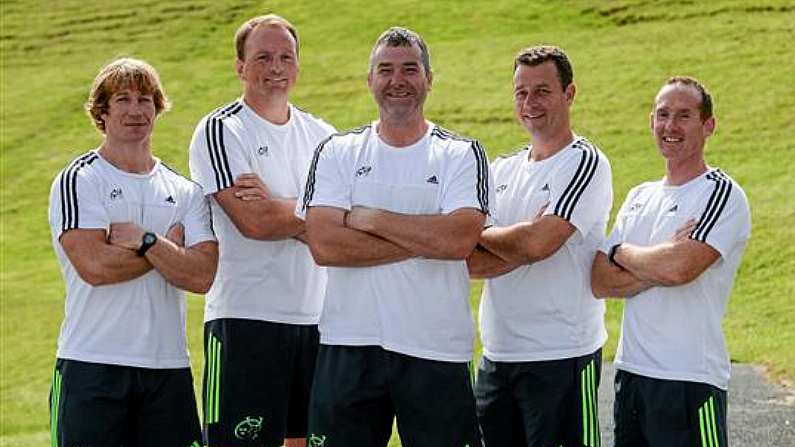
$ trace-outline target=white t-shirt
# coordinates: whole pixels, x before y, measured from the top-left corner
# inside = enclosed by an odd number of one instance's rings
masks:
[[[720,253],[720,258],[697,278],[689,283],[674,287],[654,287],[625,300],[622,330],[615,361],[615,367],[637,374],[660,379],[693,381],[710,384],[727,390],[730,371],[730,363],[721,328],[721,322],[729,298],[735,275],[751,231],[750,213],[746,196],[741,187],[719,169],[710,169],[705,173],[681,186],[666,186],[663,181],[644,183],[632,189],[618,214],[613,230],[603,247],[605,253],[615,244],[624,242],[644,246],[651,246],[667,241],[691,218],[700,222],[689,238],[706,243]]]
[[[448,214],[460,208],[473,208],[488,214],[491,186],[486,154],[476,141],[459,138],[429,122],[426,134],[414,145],[398,148],[389,146],[377,136],[377,122],[357,130],[334,136],[318,148],[312,163],[302,201],[297,207],[297,215],[304,219],[307,207],[326,206],[349,210],[354,206],[370,207],[406,214]],[[320,325],[321,343],[329,345],[377,345],[394,352],[432,360],[464,362],[472,358],[474,328],[469,306],[469,279],[465,262],[413,258],[408,260],[371,267],[350,268],[328,267],[329,278]]]
[[[541,161],[529,160],[530,150],[525,149],[511,156],[497,159],[493,164],[496,188],[495,225],[508,226],[533,219],[544,205],[548,204],[543,214],[560,216],[577,229],[554,254],[539,262],[522,266],[504,275],[486,280],[480,306],[480,324],[485,356],[493,361],[512,362],[537,361],[570,358],[592,353],[603,345],[607,337],[604,322],[604,303],[594,298],[590,285],[590,272],[593,258],[603,241],[612,201],[611,170],[609,162],[602,152],[585,138],[575,137],[573,142],[553,156]]]
[[[151,368],[180,368],[189,367],[186,339],[186,306],[184,293],[172,285],[155,269],[133,280],[101,286],[92,286],[81,279],[59,242],[62,233],[74,229],[109,229],[111,223],[131,222],[163,236],[173,224],[180,223],[184,226],[185,246],[191,246],[200,242],[214,240],[209,206],[199,186],[178,174],[157,160],[153,170],[147,174],[134,174],[119,170],[107,161],[96,151],[91,151],[71,162],[56,178],[51,187],[49,214],[53,245],[66,283],[65,315],[58,343],[57,357],[87,362]]]
[[[219,264],[215,282],[206,296],[205,321],[223,318],[240,318],[294,324],[318,324],[326,278],[325,270],[316,265],[307,246],[296,239],[263,241],[246,238],[211,194],[232,186],[236,177],[244,173],[255,173],[261,178],[275,198],[297,199],[314,151],[318,144],[336,130],[323,121],[291,105],[289,122],[280,126],[264,120],[240,99],[213,112],[201,120],[196,128],[190,148],[190,168],[192,176],[204,189],[205,194],[209,195],[219,242]]]

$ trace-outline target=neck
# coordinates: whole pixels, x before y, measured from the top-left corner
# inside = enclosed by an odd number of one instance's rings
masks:
[[[288,122],[290,118],[288,96],[268,96],[256,95],[244,93],[243,100],[254,112],[262,118],[274,124],[284,124]]]
[[[148,139],[144,142],[129,143],[113,141],[107,138],[100,147],[99,152],[103,158],[120,170],[131,173],[144,174],[149,173],[155,165],[155,161],[152,155]]]
[[[540,161],[551,157],[570,144],[574,140],[574,135],[570,128],[566,128],[566,132],[561,132],[556,135],[550,137],[546,137],[541,135],[533,135],[532,150],[530,154],[530,159],[534,161]]]
[[[427,130],[428,125],[420,111],[409,117],[391,117],[382,113],[376,130],[380,138],[385,142],[391,146],[398,147],[403,147],[408,146],[420,140]]]
[[[665,185],[680,186],[701,175],[708,170],[705,160],[702,157],[695,160],[676,161],[668,160],[666,163],[666,172]]]

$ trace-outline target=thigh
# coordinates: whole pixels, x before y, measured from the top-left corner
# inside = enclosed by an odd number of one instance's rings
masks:
[[[601,349],[593,353],[574,359],[574,381],[561,405],[563,416],[560,421],[558,432],[560,437],[558,442],[563,445],[574,447],[580,446],[587,447],[599,447],[601,443],[601,436],[598,415],[598,390],[601,374]]]
[[[283,443],[286,427],[288,398],[290,386],[290,366],[295,347],[295,328],[290,325],[243,319],[219,319],[205,323],[205,367],[203,379],[203,420],[208,446],[279,446]]]
[[[293,358],[290,374],[290,390],[288,400],[288,416],[286,431],[286,438],[305,438],[308,428],[308,409],[311,390],[319,346],[319,335],[317,325],[310,326],[296,326],[296,332],[297,345]]]
[[[461,362],[448,362],[428,360],[390,352],[390,394],[396,408],[398,429],[403,447],[470,446],[481,445],[476,410],[470,364]]]
[[[648,446],[643,434],[639,416],[640,412],[639,399],[637,392],[637,376],[621,370],[617,370],[615,375],[614,384],[615,394],[613,411],[614,423],[614,447],[644,447]]]
[[[140,389],[136,399],[135,412],[131,426],[131,438],[130,447],[145,447],[157,445],[167,445],[191,447],[202,446],[202,438],[193,386],[192,374],[189,368],[175,369],[150,369],[136,368],[139,379]]]
[[[683,446],[692,446],[715,447],[726,446],[725,399],[725,392],[709,385],[703,383],[645,378],[641,378],[644,409],[642,419],[645,434],[650,446]]]
[[[524,431],[518,407],[513,396],[510,380],[512,370],[515,365],[508,363],[493,362],[484,356],[479,365],[475,389],[477,415],[483,438],[483,442],[486,447],[514,446],[524,444]]]
[[[529,447],[559,445],[564,442],[563,428],[573,426],[568,409],[571,407],[572,394],[579,389],[580,382],[577,372],[576,359],[565,359],[561,360],[528,362],[517,364],[512,382],[513,391],[520,413],[525,435],[525,445]]]
[[[65,446],[82,445],[97,447],[117,447],[123,443],[129,419],[128,406],[131,381],[125,367],[110,365],[89,363],[71,360],[58,359],[54,373],[50,401],[50,417],[52,444]]]
[[[333,447],[338,446],[362,446],[375,447],[386,446],[391,434],[395,411],[390,400],[386,383],[387,369],[381,348],[372,346],[357,347],[320,345],[310,400],[307,442],[309,446]]]

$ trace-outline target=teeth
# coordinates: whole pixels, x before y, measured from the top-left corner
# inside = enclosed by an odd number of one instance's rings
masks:
[[[663,141],[666,142],[672,143],[677,142],[681,142],[682,140],[681,138],[665,137],[663,137]]]

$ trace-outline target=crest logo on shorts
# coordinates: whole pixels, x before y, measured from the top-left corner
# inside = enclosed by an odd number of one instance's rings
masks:
[[[253,440],[257,439],[262,427],[263,417],[255,418],[257,417],[248,416],[235,426],[234,433],[235,437],[242,440]]]
[[[327,437],[324,435],[320,435],[310,434],[308,438],[307,439],[307,447],[322,447],[326,444],[325,443]]]

